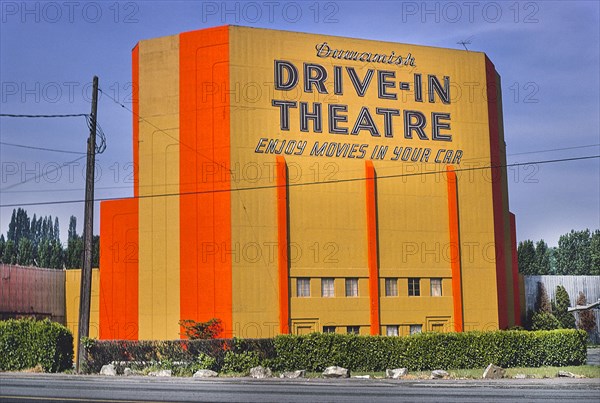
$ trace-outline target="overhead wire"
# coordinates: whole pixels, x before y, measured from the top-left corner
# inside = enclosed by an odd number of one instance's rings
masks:
[[[339,179],[327,181],[318,181],[298,183],[290,183],[286,185],[273,185],[246,187],[233,189],[221,189],[207,190],[188,192],[177,192],[136,196],[130,197],[134,199],[146,199],[164,197],[170,197],[194,195],[238,192],[255,190],[274,189],[282,186],[293,187],[354,182],[367,180],[368,178],[362,176],[357,178]],[[593,155],[589,156],[584,156],[549,160],[533,161],[500,165],[463,168],[459,168],[453,169],[455,173],[512,167],[530,165],[538,165],[554,163],[595,159],[600,158],[600,155]],[[0,205],[0,208],[42,205],[51,205],[77,203],[85,202],[84,198],[68,200],[37,202]],[[377,180],[386,179],[440,174],[444,174],[448,171],[442,170],[440,171],[432,171],[413,173],[408,173],[384,175],[378,175]],[[122,199],[122,197],[112,197],[110,198],[99,198],[93,200],[95,201],[109,201]]]
[[[37,147],[28,145],[5,142],[1,142],[0,140],[0,145],[2,145],[20,148],[30,149],[44,151],[61,153],[72,154],[79,154],[77,155],[87,154],[84,152],[73,151],[67,150],[57,149],[41,147]]]

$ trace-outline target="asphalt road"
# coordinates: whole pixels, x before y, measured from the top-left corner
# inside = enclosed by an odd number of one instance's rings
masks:
[[[265,380],[244,379],[216,379],[124,377],[78,376],[73,375],[2,373],[0,377],[0,399],[1,403],[16,402],[20,403],[59,402],[255,402],[265,403],[270,402],[442,402],[562,402],[566,401],[581,402],[600,402],[600,379],[565,379],[559,378],[536,380],[530,379],[522,380],[506,379],[494,381],[474,380],[433,380],[409,381],[345,379],[341,380],[312,379],[296,380],[269,379]]]

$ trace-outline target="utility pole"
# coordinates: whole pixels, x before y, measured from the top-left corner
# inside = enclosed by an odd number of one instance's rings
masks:
[[[94,200],[94,186],[96,142],[97,110],[98,86],[98,76],[93,76],[93,88],[90,121],[90,132],[87,144],[87,156],[86,177],[85,200],[84,227],[83,238],[84,245],[83,260],[83,267],[81,273],[80,300],[79,312],[78,335],[78,342],[76,372],[80,372],[85,353],[85,349],[82,344],[81,339],[89,336],[90,304],[91,296],[93,240]]]

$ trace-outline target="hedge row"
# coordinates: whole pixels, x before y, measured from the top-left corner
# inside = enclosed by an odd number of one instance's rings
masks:
[[[388,368],[407,368],[411,370],[454,369],[484,368],[491,363],[505,368],[580,365],[585,363],[587,334],[573,330],[527,332],[523,331],[470,332],[464,333],[426,333],[405,337],[379,337],[326,334],[314,334],[306,336],[280,336],[275,339],[276,361],[279,366],[289,368],[299,368],[315,371],[320,371],[329,365],[337,365],[357,371],[382,371]]]
[[[36,367],[39,363],[45,372],[59,372],[73,367],[73,336],[67,328],[57,323],[48,320],[38,321],[31,319],[0,321],[0,371],[19,370]]]
[[[226,366],[226,356],[232,354],[242,354],[246,352],[254,352],[258,357],[260,363],[273,359],[275,355],[273,339],[237,339],[186,340],[152,341],[106,340],[97,340],[89,339],[85,342],[86,352],[86,359],[83,370],[88,373],[98,372],[103,365],[113,362],[158,363],[164,361],[190,363],[197,361],[200,355],[205,355],[216,359],[213,368],[219,370]]]
[[[207,355],[215,359],[213,369],[226,371],[232,368],[242,368],[231,364],[232,358],[239,357],[240,364],[252,357],[258,357],[258,362],[279,371],[301,369],[312,371],[321,371],[328,366],[337,365],[356,371],[382,371],[388,368],[404,367],[411,370],[454,369],[483,368],[491,363],[505,368],[580,365],[585,364],[587,335],[584,331],[568,330],[527,332],[523,331],[468,332],[464,333],[426,333],[403,337],[367,336],[315,333],[303,336],[289,335],[278,336],[273,339],[238,339],[155,341],[88,341],[87,371],[96,372],[105,364],[116,361],[151,362],[170,361],[195,362],[199,356]]]

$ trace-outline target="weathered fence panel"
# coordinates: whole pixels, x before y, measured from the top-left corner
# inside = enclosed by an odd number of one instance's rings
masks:
[[[65,270],[60,270],[0,264],[0,319],[16,318],[27,316],[34,316],[39,319],[47,318],[65,325]]]

